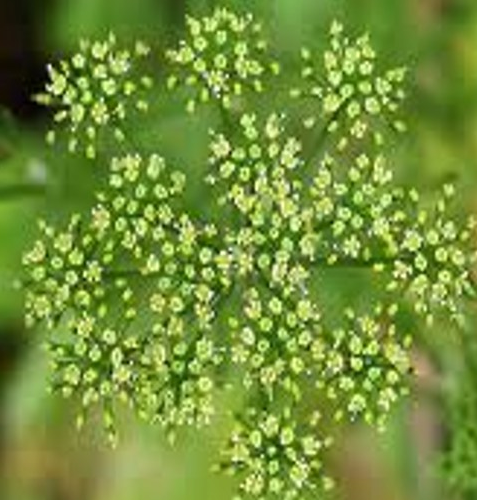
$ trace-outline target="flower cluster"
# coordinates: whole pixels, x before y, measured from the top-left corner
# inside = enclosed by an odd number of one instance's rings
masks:
[[[262,92],[269,77],[279,72],[279,64],[271,61],[267,53],[267,43],[263,38],[261,25],[255,21],[251,14],[240,16],[224,8],[217,8],[210,17],[199,19],[187,16],[188,38],[182,41],[177,49],[168,51],[167,55],[169,60],[179,71],[168,79],[168,87],[173,88],[179,85],[185,85],[191,89],[191,95],[187,104],[187,110],[192,113],[199,103],[206,103],[213,99],[226,109],[231,107],[234,97],[241,97],[246,91]]]
[[[392,173],[387,169],[385,157],[380,152],[370,155],[360,151],[356,156],[349,158],[345,164],[340,158],[327,153],[320,162],[314,173],[309,193],[313,208],[313,219],[320,228],[325,237],[321,239],[319,246],[319,254],[326,257],[329,265],[336,265],[349,261],[364,261],[377,266],[391,258],[399,251],[397,239],[406,223],[407,214],[403,210],[404,191],[394,186],[392,180]]]
[[[290,406],[277,411],[252,409],[239,417],[232,432],[229,444],[223,454],[222,469],[233,473],[239,469],[242,473],[243,477],[240,483],[240,494],[234,498],[238,500],[251,497],[261,500],[272,498],[281,498],[288,500],[302,498],[303,492],[319,493],[330,489],[333,485],[333,481],[322,473],[322,452],[331,445],[333,441],[329,437],[320,439],[317,435],[316,427],[320,420],[320,415],[316,412],[307,418],[307,424],[298,426]]]
[[[43,236],[24,257],[29,283],[26,297],[27,321],[30,326],[40,321],[54,332],[49,343],[55,369],[54,386],[67,396],[80,396],[85,409],[100,399],[106,404],[108,429],[111,424],[110,408],[115,396],[137,410],[139,414],[170,428],[186,424],[207,422],[213,410],[211,401],[212,375],[220,356],[210,332],[218,293],[229,286],[229,277],[219,267],[215,250],[216,230],[213,226],[197,227],[187,215],[177,211],[173,204],[184,188],[184,175],[177,171],[169,172],[162,158],[154,154],[145,160],[136,154],[112,160],[107,192],[98,195],[98,201],[88,217],[74,216],[65,231],[58,232],[45,224],[40,225]],[[147,310],[147,321],[142,317]]]
[[[475,261],[475,253],[465,251],[472,246],[471,240],[475,223],[472,218],[463,226],[449,216],[449,201],[453,197],[455,188],[451,185],[445,186],[442,197],[429,209],[422,206],[418,192],[414,190],[405,190],[394,185],[392,173],[387,167],[383,152],[373,157],[361,153],[352,160],[350,169],[345,170],[339,157],[328,155],[324,157],[314,177],[310,192],[312,200],[315,224],[320,225],[322,238],[315,250],[331,267],[361,263],[386,277],[388,291],[412,295],[416,312],[432,323],[437,310],[446,311],[455,322],[463,322],[462,299],[467,296],[472,296],[474,288],[470,271]]]
[[[402,68],[389,70],[379,75],[376,65],[376,54],[370,43],[368,34],[353,40],[344,35],[344,27],[335,21],[330,28],[330,45],[324,53],[322,64],[318,64],[309,49],[303,49],[301,54],[303,66],[301,76],[304,82],[292,90],[291,94],[293,98],[307,99],[318,102],[321,109],[314,114],[305,118],[304,123],[306,127],[313,128],[323,117],[326,121],[325,129],[328,135],[335,137],[340,150],[346,149],[351,144],[377,134],[382,140],[380,122],[398,132],[405,131],[405,124],[396,117],[405,96],[402,86],[406,71]]]
[[[304,298],[296,302],[281,296],[278,289],[260,289],[251,287],[243,292],[243,315],[236,317],[230,317],[229,324],[232,334],[231,358],[234,364],[243,369],[241,380],[246,390],[250,392],[261,392],[271,401],[283,395],[288,395],[295,401],[301,400],[303,392],[307,385],[317,374],[315,370],[316,360],[315,354],[322,335],[320,324],[320,314],[315,304]]]
[[[472,267],[475,262],[475,254],[466,253],[465,249],[471,247],[475,221],[472,217],[463,228],[448,216],[448,203],[455,193],[454,186],[447,185],[441,198],[432,212],[418,206],[419,196],[414,192],[414,212],[418,217],[408,217],[406,229],[402,231],[401,238],[399,242],[400,254],[395,260],[392,271],[392,277],[387,288],[393,291],[409,291],[413,298],[416,312],[425,316],[429,323],[433,323],[436,309],[444,309],[457,323],[463,323],[465,315],[462,309],[463,297],[474,297],[474,288],[471,272]]]
[[[396,186],[382,149],[374,147],[370,155],[360,149],[345,160],[338,154],[326,152],[320,162],[306,161],[300,141],[287,133],[284,118],[272,113],[266,120],[260,120],[254,115],[244,115],[239,119],[240,129],[231,139],[225,133],[213,134],[208,182],[216,188],[218,203],[238,212],[243,221],[239,228],[228,233],[225,240],[240,258],[242,274],[257,268],[270,281],[289,291],[301,287],[310,275],[310,267],[320,263],[330,267],[366,266],[386,277],[388,291],[412,294],[417,312],[432,321],[436,310],[445,310],[457,321],[462,321],[461,298],[472,294],[473,288],[470,271],[476,255],[464,251],[470,244],[474,222],[469,220],[468,227],[460,227],[449,215],[449,199],[453,196],[454,188],[446,185],[442,196],[431,210],[421,207],[418,192]],[[307,175],[312,181],[306,185],[301,181]]]
[[[300,289],[310,273],[303,261],[313,254],[317,236],[311,224],[312,211],[303,198],[301,146],[301,142],[286,133],[283,117],[273,113],[265,121],[251,114],[240,117],[240,128],[233,138],[228,138],[223,134],[213,134],[209,161],[211,170],[207,181],[216,188],[218,204],[229,208],[238,215],[241,223],[228,231],[224,238],[236,257],[239,275],[257,274],[267,282],[281,289],[286,296]]]
[[[152,86],[152,79],[142,72],[141,62],[149,53],[149,49],[143,42],[138,42],[131,50],[118,47],[115,36],[111,34],[106,40],[93,42],[86,40],[81,41],[79,51],[68,60],[62,60],[57,64],[48,66],[49,81],[44,92],[36,96],[37,102],[55,109],[54,120],[56,127],[48,132],[46,141],[53,145],[59,135],[64,136],[67,142],[67,149],[72,153],[78,152],[91,159],[95,158],[100,141],[105,140],[125,141],[125,124],[136,112],[142,113],[148,110],[147,92]]]
[[[316,373],[317,387],[323,390],[331,403],[337,403],[334,409],[334,418],[338,420],[346,416],[352,421],[360,417],[379,428],[384,428],[386,416],[398,399],[407,393],[407,377],[410,373],[411,367],[409,352],[411,338],[398,334],[393,318],[397,311],[397,306],[390,306],[388,311],[383,311],[382,306],[377,306],[374,315],[359,316],[352,310],[347,310],[345,314],[347,324],[324,335],[313,347]],[[318,373],[322,373],[322,377],[318,378]]]
[[[304,50],[303,82],[293,95],[316,98],[320,104],[311,120],[307,118],[304,138],[289,132],[301,111],[263,115],[247,107],[247,88],[258,93],[277,67],[269,56],[254,18],[218,8],[209,18],[188,20],[189,39],[167,55],[180,74],[168,79],[171,87],[184,83],[193,92],[187,108],[193,112],[198,102],[218,101],[223,122],[211,135],[206,183],[213,192],[215,214],[205,221],[186,208],[186,177],[158,155],[120,154],[110,161],[108,181],[88,214],[74,216],[62,231],[41,222],[41,238],[25,253],[27,325],[42,323],[49,329],[48,345],[53,365],[53,388],[81,402],[80,424],[90,407],[101,405],[110,439],[116,441],[115,402],[122,401],[144,419],[164,426],[172,437],[177,427],[207,425],[213,421],[215,394],[225,387],[241,388],[247,405],[234,415],[235,428],[224,451],[222,469],[240,478],[239,499],[297,498],[333,485],[324,472],[324,451],[331,443],[330,422],[362,420],[382,429],[395,402],[407,393],[412,335],[402,330],[400,305],[406,297],[412,299],[416,312],[430,321],[440,312],[459,321],[463,318],[462,299],[474,291],[470,270],[476,256],[470,251],[473,222],[462,227],[449,216],[453,188],[446,186],[443,196],[429,208],[414,190],[397,186],[385,157],[383,122],[402,130],[403,126],[395,117],[404,94],[400,87],[404,72],[397,69],[376,77],[375,54],[366,36],[353,42],[344,36],[340,25],[334,24],[322,76],[309,52]],[[143,108],[136,92],[149,81],[129,82],[130,53],[115,53],[112,38],[104,45],[85,45],[82,56],[52,72],[53,83],[48,87],[47,103],[64,103],[58,121],[76,123],[72,116],[79,90],[69,73],[93,65],[94,93],[83,102],[79,120],[69,131],[73,143],[86,140],[94,153],[96,132],[83,135],[86,106],[92,119],[97,120],[96,104],[115,103],[97,124],[122,138],[117,119],[125,120],[128,106]],[[338,269],[357,269],[373,277],[376,293],[365,306],[357,301],[336,318],[320,302],[325,277]],[[127,82],[111,94],[108,75],[118,63]],[[315,142],[315,129],[333,141]],[[241,97],[240,113],[232,103]],[[145,49],[139,44],[135,54],[141,56]]]
[[[262,226],[265,222],[265,216],[277,209],[278,214],[285,218],[289,218],[294,215],[299,204],[299,200],[294,200],[296,188],[300,183],[299,177],[295,175],[294,184],[290,183],[290,174],[300,166],[301,162],[299,154],[302,148],[298,140],[287,135],[283,125],[283,118],[276,114],[270,115],[264,124],[260,123],[256,115],[242,115],[239,121],[241,136],[232,142],[223,134],[214,134],[211,146],[211,173],[207,180],[213,185],[218,184],[224,194],[219,200],[222,203],[229,202],[244,215],[248,216],[254,226]]]

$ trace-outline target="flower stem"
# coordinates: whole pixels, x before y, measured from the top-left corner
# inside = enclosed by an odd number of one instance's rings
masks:
[[[0,186],[0,202],[5,201],[9,201],[18,199],[22,198],[26,198],[40,196],[44,195],[45,191],[45,186],[41,184],[37,184],[19,183],[20,184],[15,184]]]

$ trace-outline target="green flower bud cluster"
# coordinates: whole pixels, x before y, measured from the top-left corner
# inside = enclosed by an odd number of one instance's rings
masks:
[[[322,334],[322,339],[316,341],[313,347],[316,374],[315,378],[317,387],[325,392],[326,396],[334,406],[334,419],[339,420],[346,417],[352,421],[361,418],[380,429],[384,428],[387,415],[398,400],[407,393],[407,379],[411,369],[409,350],[412,339],[398,333],[392,317],[397,313],[397,305],[390,305],[387,311],[383,311],[383,306],[378,305],[373,314],[358,316],[354,310],[344,311],[347,322],[344,326]],[[321,379],[316,375],[322,373]]]
[[[303,49],[301,53],[303,66],[301,76],[305,83],[292,90],[291,95],[295,98],[317,100],[321,108],[319,115],[327,118],[327,131],[331,134],[339,137],[342,148],[353,140],[361,140],[376,132],[377,118],[396,131],[405,131],[405,124],[395,117],[405,96],[402,85],[406,72],[404,68],[398,68],[379,74],[376,65],[376,54],[370,43],[369,35],[365,35],[353,40],[345,36],[344,28],[340,23],[334,22],[330,30],[330,45],[323,55],[324,75],[322,64],[317,64],[317,60],[309,49]],[[304,123],[306,127],[315,127],[319,113],[305,118]]]
[[[463,298],[476,296],[471,273],[476,258],[475,253],[466,252],[472,245],[473,234],[475,227],[475,220],[470,218],[464,227],[449,217],[448,201],[454,197],[455,191],[453,186],[447,185],[433,212],[419,207],[417,193],[411,193],[415,199],[413,212],[418,216],[407,218],[407,225],[399,242],[400,256],[394,261],[392,277],[387,288],[393,291],[408,291],[412,295],[415,311],[425,316],[427,321],[432,324],[437,309],[445,310],[453,320],[459,323],[465,322],[465,313],[462,308]]]
[[[78,52],[69,59],[60,61],[57,65],[48,65],[49,80],[44,91],[35,97],[38,102],[54,109],[54,121],[56,126],[47,133],[47,142],[51,144],[55,143],[58,135],[65,139],[68,151],[82,154],[91,159],[96,158],[99,141],[105,140],[124,141],[125,135],[124,125],[134,114],[147,112],[148,106],[147,94],[153,83],[151,78],[142,72],[141,62],[149,53],[149,48],[143,43],[138,41],[132,49],[124,49],[119,47],[113,34],[103,41],[82,40]]]
[[[388,291],[411,294],[416,311],[432,323],[436,309],[445,310],[455,321],[462,321],[461,299],[474,293],[470,271],[476,255],[465,251],[470,245],[474,222],[469,220],[468,227],[461,227],[449,217],[449,199],[453,197],[454,188],[446,185],[443,195],[431,210],[422,208],[417,191],[396,187],[381,148],[374,148],[373,157],[360,150],[345,161],[338,155],[326,152],[318,165],[307,164],[300,141],[286,132],[286,118],[273,114],[262,123],[255,115],[243,115],[240,119],[240,130],[230,137],[223,133],[213,134],[210,158],[211,173],[206,180],[217,190],[218,205],[226,205],[243,217],[240,227],[227,235],[226,241],[240,258],[239,265],[244,275],[256,268],[266,275],[266,279],[288,290],[301,286],[309,277],[312,264],[323,263],[328,266],[366,266],[386,277]],[[304,185],[302,181],[304,175],[311,176],[312,183]]]
[[[239,275],[259,274],[272,284],[280,287],[286,296],[300,288],[309,276],[308,263],[304,262],[314,251],[317,235],[311,223],[312,211],[303,198],[301,144],[297,139],[286,134],[283,117],[273,114],[263,121],[254,114],[241,116],[239,130],[232,139],[222,134],[213,134],[209,161],[211,171],[206,181],[215,188],[219,205],[228,207],[239,216],[240,224],[228,231],[225,240],[236,257]]]
[[[411,370],[409,355],[411,338],[399,335],[393,318],[397,313],[397,305],[391,305],[386,312],[378,305],[373,315],[358,316],[354,310],[346,310],[344,327],[332,329],[323,326],[317,306],[305,298],[296,302],[279,296],[278,291],[269,290],[267,294],[251,287],[244,292],[243,316],[230,318],[229,323],[232,333],[231,359],[242,371],[240,379],[247,392],[260,394],[270,402],[285,398],[297,403],[301,402],[312,386],[322,399],[327,398],[330,402],[328,412],[332,408],[332,417],[338,421],[346,417],[352,421],[361,418],[379,428],[383,428],[388,414],[400,397],[407,394],[407,380]]]
[[[250,287],[243,292],[243,315],[229,318],[232,337],[231,358],[234,364],[242,368],[243,373],[240,379],[245,389],[252,393],[259,392],[266,396],[268,400],[272,401],[283,396],[290,398],[296,402],[301,400],[309,380],[313,380],[318,375],[315,369],[317,360],[315,356],[322,334],[320,322],[320,314],[315,304],[305,298],[295,301],[282,296],[279,289],[262,289]]]
[[[360,153],[354,158],[350,168],[343,172],[342,159],[326,154],[314,177],[310,193],[313,203],[315,224],[321,227],[321,238],[314,251],[331,266],[361,262],[386,278],[388,292],[412,295],[415,311],[432,324],[437,310],[445,311],[454,321],[462,323],[464,314],[462,310],[463,298],[473,296],[474,290],[471,273],[476,257],[475,252],[470,252],[475,221],[471,219],[461,225],[450,216],[449,202],[453,198],[455,189],[452,185],[445,186],[443,194],[431,208],[425,208],[416,190],[405,190],[394,185],[392,173],[387,167],[384,153],[378,152],[375,157]]]
[[[333,443],[331,438],[319,438],[316,427],[321,417],[317,411],[308,418],[309,424],[305,426],[297,426],[292,408],[286,407],[277,411],[252,409],[239,416],[232,432],[229,444],[223,453],[223,461],[220,465],[221,469],[233,474],[237,469],[242,471],[243,478],[240,483],[240,492],[234,500],[249,498],[264,500],[271,498],[282,498],[286,500],[301,498],[304,491],[316,494],[330,490],[334,482],[322,472],[322,453]]]
[[[412,338],[401,329],[400,303],[410,298],[416,311],[430,322],[440,313],[462,322],[464,297],[474,292],[470,270],[475,262],[471,241],[474,224],[460,225],[449,216],[453,188],[447,185],[441,198],[429,208],[414,190],[397,186],[386,160],[383,124],[403,129],[395,117],[403,97],[401,69],[376,76],[376,56],[366,36],[350,42],[340,25],[334,23],[322,77],[309,51],[302,51],[305,62],[302,85],[291,94],[318,100],[317,114],[296,129],[295,99],[286,112],[263,115],[247,103],[248,91],[260,92],[277,70],[254,18],[218,8],[210,17],[188,20],[189,37],[167,55],[177,73],[168,78],[170,88],[184,84],[192,92],[187,109],[194,112],[198,103],[219,105],[223,123],[211,132],[206,187],[213,192],[215,212],[205,221],[186,208],[186,177],[158,155],[128,154],[111,158],[107,181],[88,214],[74,215],[62,231],[40,222],[41,237],[25,255],[27,325],[44,324],[49,332],[47,343],[53,365],[52,388],[80,402],[79,425],[93,407],[101,406],[108,435],[116,442],[116,405],[120,401],[149,422],[161,424],[173,438],[178,427],[209,425],[216,411],[216,393],[238,387],[246,398],[234,417],[235,428],[225,448],[221,468],[239,478],[239,499],[299,498],[310,492],[328,490],[332,484],[323,471],[326,448],[332,443],[330,423],[361,420],[382,429],[394,404],[407,393]],[[78,125],[95,120],[93,111],[72,127],[72,106],[87,89],[95,90],[82,106],[108,103],[108,119],[94,126],[121,139],[125,130],[117,123],[129,120],[131,108],[142,110],[138,89],[150,86],[131,66],[146,50],[139,44],[134,55],[116,51],[114,37],[105,44],[85,44],[80,58],[53,71],[46,104],[61,104],[67,115],[57,120],[74,141],[95,149],[97,135]],[[336,268],[358,269],[373,276],[376,294],[366,306],[353,304],[336,319],[320,301],[325,275],[332,276]],[[102,71],[128,80],[110,95]],[[82,87],[73,72],[82,69],[95,81]],[[232,104],[240,97],[240,111]]]
[[[162,158],[154,154],[145,160],[136,154],[112,160],[107,192],[98,195],[98,201],[88,217],[74,216],[65,231],[59,232],[43,223],[39,225],[43,236],[24,257],[29,282],[26,297],[27,322],[30,326],[42,321],[51,331],[50,350],[55,367],[54,386],[66,396],[79,396],[85,411],[100,399],[107,410],[107,428],[112,432],[114,422],[111,408],[115,399],[125,402],[140,414],[171,429],[175,426],[208,423],[212,410],[213,373],[221,354],[210,332],[216,311],[218,293],[230,287],[230,279],[219,267],[215,250],[217,230],[211,225],[199,227],[173,205],[184,189],[185,176],[177,171],[169,172]]]
[[[192,113],[196,110],[198,104],[216,100],[225,108],[230,108],[234,100],[248,91],[263,93],[267,79],[279,72],[278,62],[270,62],[267,52],[267,43],[263,38],[261,25],[255,21],[251,14],[240,16],[224,8],[217,8],[210,17],[199,19],[187,16],[188,37],[181,41],[177,49],[168,51],[167,56],[172,65],[176,66],[179,71],[168,79],[168,87],[171,89],[179,85],[184,85],[190,89],[191,96],[187,103],[187,110]]]
[[[265,225],[264,215],[269,215],[276,210],[278,215],[289,220],[298,210],[300,200],[295,198],[300,184],[299,176],[294,174],[293,185],[290,178],[294,170],[300,167],[301,160],[299,154],[302,148],[301,143],[296,139],[287,135],[282,123],[283,118],[273,113],[266,121],[264,125],[260,123],[256,115],[243,115],[240,120],[241,134],[240,139],[234,137],[233,143],[223,134],[213,134],[211,149],[211,173],[207,181],[213,185],[217,184],[220,191],[226,191],[219,199],[220,204],[229,203],[250,219],[251,224],[257,227]]]
[[[309,194],[313,208],[313,218],[323,236],[319,244],[319,254],[326,257],[329,265],[347,261],[363,261],[378,265],[382,261],[392,258],[397,251],[397,239],[403,228],[407,215],[403,209],[406,195],[404,190],[394,187],[392,180],[392,173],[386,166],[386,160],[382,152],[376,152],[371,155],[360,151],[344,163],[340,158],[326,153],[316,169],[309,190]]]

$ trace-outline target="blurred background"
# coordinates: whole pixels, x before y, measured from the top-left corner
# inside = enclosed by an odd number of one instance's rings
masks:
[[[229,482],[212,474],[209,470],[217,450],[218,430],[188,435],[172,450],[166,446],[159,431],[126,421],[123,443],[115,453],[108,450],[93,428],[78,436],[74,428],[72,410],[65,402],[47,393],[47,367],[41,349],[41,332],[23,331],[21,294],[12,284],[21,273],[20,256],[33,237],[37,216],[52,213],[59,218],[89,201],[98,173],[80,161],[52,154],[44,148],[43,137],[48,117],[30,98],[43,87],[46,63],[73,51],[81,37],[101,37],[113,30],[122,39],[144,38],[160,51],[178,39],[184,27],[184,15],[209,13],[218,2],[211,0],[0,0],[0,500],[226,500],[231,498]],[[403,65],[410,67],[409,96],[406,112],[410,132],[390,151],[398,178],[405,184],[414,184],[426,193],[453,179],[459,191],[457,210],[463,214],[477,210],[477,0],[263,0],[259,2],[225,0],[220,4],[251,10],[262,18],[276,49],[286,57],[295,54],[303,44],[320,49],[329,24],[335,17],[345,23],[353,33],[371,32],[375,47],[388,66]],[[394,414],[387,433],[378,435],[364,428],[346,429],[331,463],[340,486],[337,495],[344,500],[477,500],[477,379],[460,370],[462,350],[473,349],[458,342],[442,325],[437,325],[415,352],[416,377],[412,395]],[[139,128],[153,132],[158,148],[184,164],[204,151],[208,123],[186,121],[181,106],[167,105]],[[451,442],[459,442],[463,461],[449,475],[442,459]],[[352,294],[342,282],[338,296]],[[50,176],[53,181],[46,194],[42,185]],[[192,204],[200,199],[200,188],[194,190]],[[273,88],[265,97],[273,103]],[[158,101],[167,97],[158,92]]]

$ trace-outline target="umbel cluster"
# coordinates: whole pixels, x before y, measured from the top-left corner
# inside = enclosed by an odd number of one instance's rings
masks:
[[[79,402],[78,426],[82,426],[88,414],[100,408],[109,440],[117,442],[116,414],[123,404],[145,420],[164,427],[171,438],[183,428],[209,426],[224,406],[217,403],[228,390],[238,395],[229,436],[217,461],[217,469],[237,477],[237,499],[296,499],[334,486],[323,465],[340,421],[365,421],[381,430],[392,407],[406,392],[411,370],[412,332],[401,330],[399,318],[403,307],[410,308],[429,326],[438,315],[463,323],[465,297],[475,294],[470,272],[475,256],[470,244],[474,222],[459,224],[448,212],[455,188],[447,184],[435,203],[423,205],[417,191],[396,185],[386,157],[390,138],[406,129],[398,114],[404,97],[405,69],[382,70],[367,36],[349,38],[339,23],[333,23],[323,55],[304,48],[291,69],[281,68],[254,17],[219,8],[209,17],[187,19],[187,35],[175,48],[160,55],[141,42],[126,49],[111,35],[104,41],[82,41],[76,55],[49,67],[49,80],[38,100],[53,109],[53,125],[47,141],[110,170],[88,214],[74,214],[63,228],[39,222],[40,236],[24,256],[27,325],[46,327],[52,389]],[[128,124],[147,112],[160,84],[166,87],[171,100],[183,99],[187,112],[198,114],[206,106],[219,117],[211,134],[207,170],[203,183],[215,207],[206,221],[188,208],[185,197],[190,169],[172,168],[159,151],[128,148]],[[354,268],[374,276],[369,285],[379,288],[380,301],[330,314],[317,298],[323,275]],[[295,79],[272,112],[262,113],[258,98],[295,71]],[[168,75],[158,82],[144,71],[147,59],[164,57]],[[117,157],[115,143],[128,151]]]

